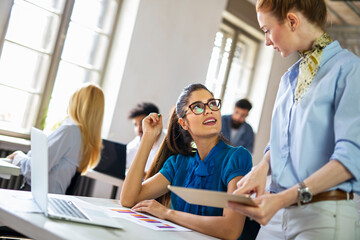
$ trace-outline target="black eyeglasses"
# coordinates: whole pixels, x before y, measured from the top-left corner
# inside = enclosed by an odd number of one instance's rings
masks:
[[[189,105],[190,110],[196,115],[199,115],[204,113],[206,106],[208,106],[212,111],[216,111],[220,110],[221,106],[221,100],[219,99],[211,99],[206,103],[200,102],[196,102]],[[185,113],[186,114],[187,110]]]

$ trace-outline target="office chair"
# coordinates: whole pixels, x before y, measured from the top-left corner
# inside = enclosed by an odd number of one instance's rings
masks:
[[[71,182],[67,189],[66,190],[65,194],[68,195],[76,195],[76,191],[79,184],[80,179],[81,175],[81,173],[77,171],[76,171],[75,175],[72,177]]]

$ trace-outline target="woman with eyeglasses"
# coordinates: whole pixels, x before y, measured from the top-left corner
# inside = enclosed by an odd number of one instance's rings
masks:
[[[167,134],[148,173],[144,182],[142,181],[145,164],[153,143],[161,133],[162,125],[162,117],[157,114],[151,114],[143,120],[143,135],[140,146],[134,161],[126,177],[121,193],[121,204],[126,207],[131,207],[136,211],[146,212],[162,219],[166,219],[188,228],[222,239],[237,239],[241,235],[244,224],[245,217],[229,209],[223,209],[189,204],[174,194],[171,194],[171,208],[169,208],[169,193],[167,187],[169,185],[220,191],[225,191],[231,193],[236,189],[236,184],[252,167],[252,159],[248,151],[242,147],[232,147],[224,143],[220,136],[221,126],[220,99],[215,99],[212,93],[202,84],[191,84],[185,88],[179,97],[170,119]]]

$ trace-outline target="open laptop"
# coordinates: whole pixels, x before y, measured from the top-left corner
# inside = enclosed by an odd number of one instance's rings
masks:
[[[125,179],[126,159],[126,144],[124,144],[117,142],[105,139],[102,140],[103,147],[100,160],[98,164],[94,169],[96,171],[116,178]]]
[[[31,132],[31,150],[32,154],[31,165],[31,190],[34,200],[45,216],[52,218],[90,224],[115,228],[122,228],[122,225],[117,221],[108,215],[101,209],[91,204],[77,201],[75,197],[70,196],[60,195],[58,197],[52,196],[48,196],[48,149],[47,136],[40,130],[32,127]]]

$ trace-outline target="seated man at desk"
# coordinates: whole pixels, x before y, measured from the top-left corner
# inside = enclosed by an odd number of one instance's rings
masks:
[[[239,99],[235,104],[234,111],[232,115],[226,115],[222,116],[222,133],[225,138],[235,147],[242,146],[248,150],[251,154],[253,152],[254,138],[254,133],[252,127],[245,121],[253,105],[246,99]]]
[[[152,103],[148,102],[137,103],[137,106],[130,110],[128,117],[132,121],[134,128],[135,134],[137,135],[132,141],[127,144],[126,169],[129,169],[132,163],[139,148],[140,143],[143,133],[142,125],[142,121],[145,117],[151,113],[158,113],[159,115],[159,110],[157,106]],[[145,168],[145,175],[149,168],[154,158],[166,134],[166,130],[163,129],[162,132],[155,142],[150,152]]]

